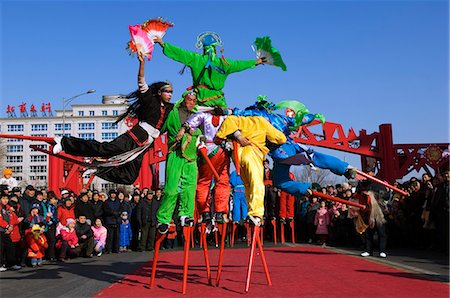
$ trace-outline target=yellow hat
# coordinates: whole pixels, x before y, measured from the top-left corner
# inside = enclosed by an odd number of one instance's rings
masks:
[[[12,175],[12,172],[13,174],[12,168],[5,168],[3,173],[5,174],[3,175]]]
[[[33,231],[40,231],[41,228],[40,227],[38,224],[34,224],[31,229]]]

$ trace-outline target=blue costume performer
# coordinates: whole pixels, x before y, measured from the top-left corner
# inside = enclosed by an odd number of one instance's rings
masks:
[[[247,201],[246,201],[244,184],[240,176],[238,176],[236,171],[233,171],[230,176],[230,180],[229,180],[233,194],[233,205],[232,220],[236,223],[247,218],[248,212]]]
[[[335,174],[340,175],[344,175],[348,178],[353,178],[356,174],[355,169],[345,162],[335,157],[315,151],[307,146],[296,143],[290,136],[292,130],[297,130],[300,126],[309,124],[316,118],[324,123],[324,116],[320,114],[311,114],[305,106],[299,102],[295,101],[284,101],[277,104],[276,105],[266,100],[266,96],[259,96],[257,102],[244,110],[234,109],[232,113],[238,116],[261,116],[268,120],[273,126],[285,134],[287,138],[287,142],[280,146],[271,149],[269,154],[272,158],[274,162],[272,173],[274,186],[294,195],[304,195],[311,187],[311,183],[295,181],[289,177],[289,173],[291,165],[312,165],[319,168],[328,169]],[[287,108],[287,115],[282,115],[272,112],[282,108]]]

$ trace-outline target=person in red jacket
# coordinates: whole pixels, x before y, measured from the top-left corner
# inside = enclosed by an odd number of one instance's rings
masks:
[[[0,272],[5,271],[10,268],[17,270],[21,268],[17,264],[15,252],[15,248],[11,234],[19,224],[19,220],[12,207],[8,203],[9,201],[7,192],[2,192],[0,199]],[[3,262],[6,257],[6,263]]]
[[[74,207],[73,209],[73,203],[69,196],[65,200],[65,204],[63,205],[61,205],[57,208],[58,220],[63,226],[66,226],[67,224],[66,220],[69,218],[75,219]]]
[[[45,255],[45,251],[48,247],[47,240],[44,233],[45,227],[45,223],[41,222],[38,224],[34,224],[30,231],[28,231],[25,237],[28,245],[28,252],[27,256],[31,259],[31,263],[32,267],[42,266],[43,258]]]
[[[70,256],[75,257],[79,255],[80,251],[78,240],[78,236],[77,236],[75,228],[76,224],[75,220],[72,218],[66,218],[66,228],[60,230],[60,235],[58,241],[56,245],[57,249],[59,249],[59,256],[58,261],[64,262],[66,256]]]

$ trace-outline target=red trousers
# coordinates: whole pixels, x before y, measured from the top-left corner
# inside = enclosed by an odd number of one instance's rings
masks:
[[[280,198],[280,202],[279,217],[284,219],[289,218],[293,218],[294,216],[294,209],[295,197],[287,192],[281,191]]]
[[[214,211],[228,214],[229,199],[230,195],[229,175],[230,159],[228,154],[221,148],[219,148],[216,154],[212,157],[210,159],[220,178],[219,182],[215,181],[214,192]],[[210,188],[213,178],[213,173],[207,163],[203,160],[199,158],[198,167],[198,176],[196,192],[196,205],[198,213],[199,214],[210,211]]]

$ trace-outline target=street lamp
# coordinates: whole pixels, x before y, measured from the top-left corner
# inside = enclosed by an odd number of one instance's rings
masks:
[[[65,136],[65,112],[66,106],[76,98],[83,95],[93,93],[97,91],[93,89],[91,89],[87,91],[69,98],[68,99],[64,99],[63,97],[63,136]]]

